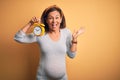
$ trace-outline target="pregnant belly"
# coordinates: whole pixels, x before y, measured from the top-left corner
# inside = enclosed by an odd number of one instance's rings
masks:
[[[50,62],[49,60],[49,63],[47,63],[44,69],[45,69],[45,72],[48,77],[52,79],[58,79],[62,78],[65,74],[66,70],[65,65],[65,63],[61,62],[55,62],[57,61],[52,62],[54,61]]]

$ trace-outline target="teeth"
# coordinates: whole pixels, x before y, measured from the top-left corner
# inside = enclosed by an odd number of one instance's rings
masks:
[[[52,24],[53,27],[56,27],[56,24]]]

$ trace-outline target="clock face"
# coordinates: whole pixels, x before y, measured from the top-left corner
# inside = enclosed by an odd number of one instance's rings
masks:
[[[34,34],[36,35],[40,35],[41,33],[41,28],[38,26],[37,25],[34,29]]]

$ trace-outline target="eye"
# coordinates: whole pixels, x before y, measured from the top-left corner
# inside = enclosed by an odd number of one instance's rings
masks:
[[[51,18],[53,17],[48,17],[49,20],[53,19]]]
[[[56,17],[57,20],[59,17]]]
[[[57,16],[56,19],[59,19],[61,17]]]

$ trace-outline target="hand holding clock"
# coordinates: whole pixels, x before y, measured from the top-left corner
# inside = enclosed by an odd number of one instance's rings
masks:
[[[32,26],[33,25],[34,26],[33,33],[37,36],[42,36],[43,35],[45,31],[44,26],[46,25],[42,24],[41,25],[40,19],[35,17],[33,17],[30,22]]]
[[[34,16],[35,17],[31,17],[33,18],[28,22],[32,25],[35,23],[39,23],[40,25],[40,18],[38,18]]]
[[[45,31],[44,26],[46,25],[42,24],[41,25],[40,18],[35,17],[31,17],[33,18],[28,22],[29,23],[25,25],[22,29],[23,32],[27,32],[30,27],[34,26],[33,33],[37,36],[42,36],[43,35]]]
[[[22,29],[22,31],[26,33],[27,32],[29,28],[31,28],[34,23],[40,23],[40,19],[36,17],[32,17],[32,18]]]

